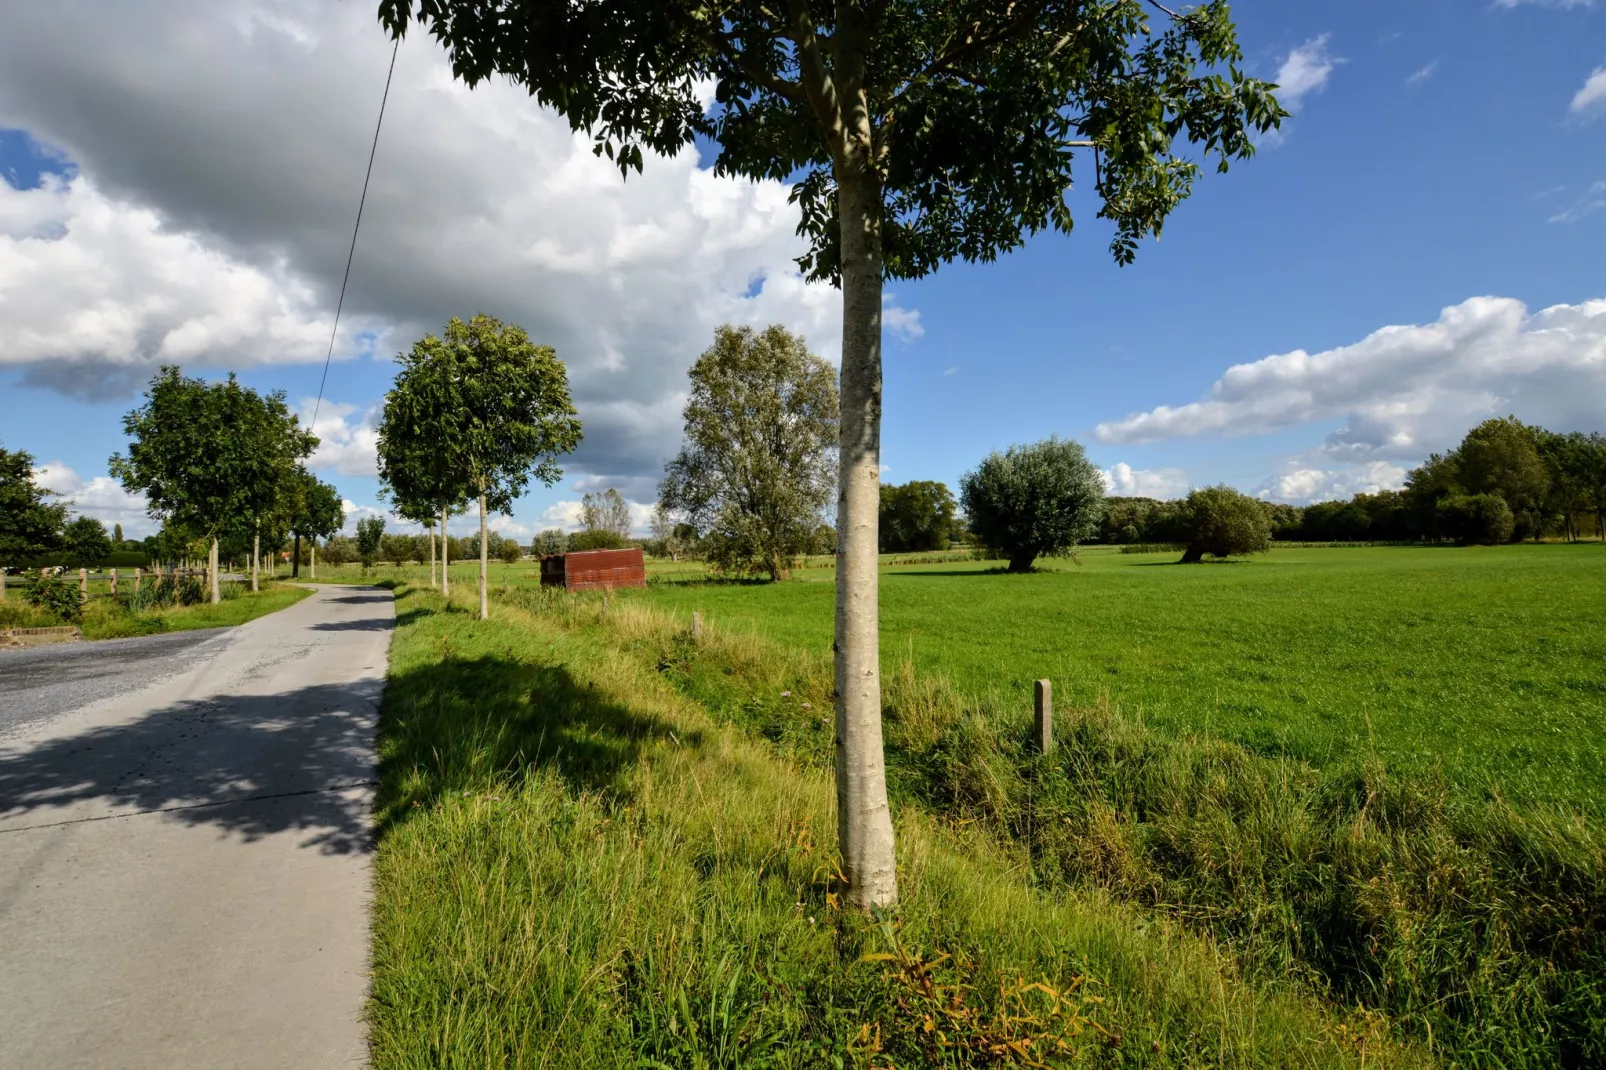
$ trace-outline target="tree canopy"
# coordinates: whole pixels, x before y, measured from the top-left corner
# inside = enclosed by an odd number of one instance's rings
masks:
[[[1198,563],[1206,555],[1221,558],[1270,550],[1271,529],[1269,512],[1262,503],[1228,486],[1220,485],[1193,489],[1182,505],[1177,522],[1180,533],[1187,546],[1181,562]]]
[[[0,446],[0,566],[59,549],[68,510],[66,503],[50,501],[52,491],[35,483],[33,455],[21,450],[9,451]]]
[[[1100,474],[1077,442],[1052,437],[1041,442],[989,454],[976,469],[961,478],[961,498],[971,532],[982,544],[1007,556],[1011,573],[1028,571],[1037,557],[1063,554],[1094,533],[1103,514],[1103,483]]]
[[[113,548],[111,539],[103,522],[89,516],[79,516],[67,524],[63,532],[63,540],[74,565],[81,568],[94,566],[109,556]]]
[[[615,488],[610,487],[602,492],[587,492],[583,495],[581,520],[582,528],[589,532],[610,532],[622,541],[629,536],[631,525],[629,506],[623,497]]]
[[[915,552],[946,549],[956,528],[956,505],[953,495],[944,483],[931,481],[912,481],[902,485],[883,484],[880,489],[881,501],[879,524],[880,547],[883,552]]]
[[[724,570],[767,573],[774,580],[786,574],[795,556],[807,552],[833,490],[839,400],[831,366],[809,352],[805,340],[776,325],[759,332],[727,325],[717,329],[714,343],[690,368],[691,390],[684,412],[684,442],[660,485],[660,502],[666,510],[682,512],[707,540],[709,562]]]

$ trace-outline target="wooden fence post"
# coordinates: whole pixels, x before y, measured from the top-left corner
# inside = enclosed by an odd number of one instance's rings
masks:
[[[701,611],[694,611],[692,616],[691,635],[694,642],[700,641],[703,623],[703,617]]]
[[[109,592],[112,597],[116,597],[118,593],[118,573],[116,568],[110,568],[108,578],[109,586]]]
[[[4,566],[0,566],[0,604],[6,600],[6,582],[7,574]]]
[[[1037,751],[1041,754],[1048,754],[1052,748],[1052,691],[1051,680],[1041,679],[1034,682],[1034,741]]]
[[[82,567],[78,570],[79,574],[79,583],[81,600],[87,601],[88,597],[88,590],[87,569]]]
[[[140,567],[135,566],[134,585],[133,589],[135,593],[139,592],[141,587],[142,571]]]

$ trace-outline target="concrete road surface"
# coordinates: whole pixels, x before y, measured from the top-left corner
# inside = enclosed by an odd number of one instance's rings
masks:
[[[0,710],[23,714],[0,718],[0,1068],[309,1068],[361,1066],[366,1054],[360,1017],[366,990],[374,730],[395,613],[390,593],[368,588],[326,588],[290,608],[225,632],[167,645],[147,639],[0,653]]]

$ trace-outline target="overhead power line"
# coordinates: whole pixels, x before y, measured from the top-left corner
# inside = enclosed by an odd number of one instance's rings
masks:
[[[325,388],[345,296],[351,273],[357,239],[376,154],[378,141],[393,76],[400,39],[398,35],[393,48],[366,171],[338,301],[326,358],[312,420],[314,425],[321,408],[321,401]]]

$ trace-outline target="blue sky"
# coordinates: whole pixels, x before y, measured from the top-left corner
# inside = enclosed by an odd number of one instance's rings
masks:
[[[1602,428],[1606,415],[1606,2],[1320,2],[1235,4],[1250,70],[1287,79],[1295,117],[1251,160],[1207,176],[1133,267],[1114,267],[1089,194],[1073,193],[1080,223],[1073,237],[1044,236],[994,265],[951,265],[927,280],[892,284],[884,437],[885,478],[956,480],[990,450],[1055,434],[1080,439],[1119,491],[1171,494],[1222,480],[1273,499],[1299,501],[1396,484],[1409,466],[1483,417],[1508,411],[1548,426]],[[388,48],[364,9],[291,0],[245,6],[70,1],[0,16],[0,320],[22,344],[0,355],[0,442],[31,451],[84,508],[138,530],[137,509],[102,477],[138,385],[162,358],[310,400],[315,392]],[[387,357],[448,315],[483,310],[522,322],[570,361],[589,439],[560,486],[530,494],[507,527],[520,535],[569,519],[583,489],[616,484],[643,506],[676,436],[684,372],[720,320],[788,323],[833,357],[837,295],[802,285],[787,269],[798,248],[782,189],[711,179],[689,153],[621,186],[555,121],[503,86],[470,93],[449,83],[431,44],[404,44],[325,404],[323,470],[356,506],[374,506],[370,422],[392,374]]]

